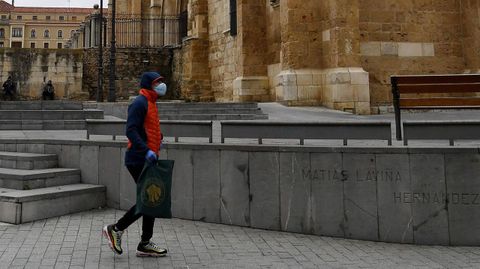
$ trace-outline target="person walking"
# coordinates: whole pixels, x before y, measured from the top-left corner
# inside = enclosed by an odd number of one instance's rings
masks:
[[[140,94],[128,108],[128,114],[126,130],[126,134],[128,138],[128,149],[125,156],[125,165],[136,183],[137,183],[145,164],[154,164],[158,159],[163,136],[161,134],[159,118],[156,103],[158,97],[166,94],[167,88],[161,75],[155,72],[147,72],[142,75],[140,86],[141,86]],[[112,250],[118,254],[122,254],[121,239],[123,233],[128,227],[142,216],[136,213],[136,206],[134,205],[117,223],[104,226],[103,233],[107,239]],[[154,243],[150,241],[153,235],[153,230],[155,218],[143,215],[143,219],[141,240],[137,247],[136,256],[146,256],[161,257],[167,255],[167,250],[158,246]]]

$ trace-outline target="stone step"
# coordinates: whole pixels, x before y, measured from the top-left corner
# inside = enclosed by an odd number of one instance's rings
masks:
[[[195,102],[187,103],[160,102],[158,102],[157,105],[159,109],[187,109],[191,108],[200,109],[219,108],[224,109],[237,109],[241,108],[252,109],[258,108],[258,104],[256,103],[199,103]]]
[[[160,114],[160,119],[163,120],[261,120],[268,119],[268,115],[264,114]]]
[[[0,111],[0,120],[73,120],[96,119],[103,119],[103,110],[89,110],[4,110]]]
[[[86,130],[86,125],[85,120],[0,120],[0,130]]]
[[[105,206],[106,200],[105,192],[106,188],[102,186],[86,184],[74,184],[70,185],[51,187],[32,190],[10,190],[2,189],[0,192],[0,222],[18,224],[84,211],[93,209]]]
[[[63,100],[43,101],[37,100],[39,101],[0,101],[0,110],[83,110],[83,104],[82,102]]]
[[[260,108],[235,108],[231,109],[219,108],[193,108],[175,109],[165,108],[161,108],[157,111],[159,111],[160,115],[165,114],[177,114],[175,113],[182,114],[262,114],[262,112]]]
[[[54,168],[58,167],[58,159],[57,155],[51,154],[39,154],[29,153],[7,152],[0,152],[0,168],[19,169],[27,170],[40,169],[45,169]]]
[[[28,170],[5,168],[0,168],[0,187],[4,188],[22,190],[26,190],[42,188],[62,185],[79,183],[81,180],[81,173],[79,169],[59,168],[55,168],[32,170]]]

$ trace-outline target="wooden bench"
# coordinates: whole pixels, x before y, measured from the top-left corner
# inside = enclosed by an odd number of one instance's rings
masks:
[[[346,146],[349,139],[362,140],[383,140],[388,141],[388,145],[391,145],[392,136],[391,131],[391,122],[334,122],[330,123],[322,122],[284,122],[230,121],[225,121],[221,123],[221,142],[224,143],[226,138],[243,138],[258,139],[258,143],[262,144],[264,139],[296,139],[300,141],[300,145],[304,145],[304,139],[314,139],[319,140],[323,139],[342,140]]]
[[[438,94],[457,94],[480,93],[480,74],[457,74],[453,75],[424,75],[392,76],[391,79],[393,99],[393,103],[395,111],[396,133],[397,140],[402,140],[402,133],[401,110],[404,109],[448,109],[471,108],[480,108],[480,97],[445,97]],[[407,97],[401,97],[406,94],[414,95],[417,94],[428,94],[428,97],[411,96]]]
[[[161,120],[161,130],[165,137],[174,137],[176,142],[178,142],[180,137],[195,137],[208,138],[210,143],[212,143],[212,121],[177,121]],[[126,120],[116,120],[112,121],[106,120],[86,120],[87,132],[87,139],[89,139],[91,135],[111,135],[115,141],[116,136],[125,136],[126,130]]]

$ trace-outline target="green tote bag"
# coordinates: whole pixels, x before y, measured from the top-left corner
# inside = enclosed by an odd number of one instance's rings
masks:
[[[146,164],[137,183],[137,195],[136,212],[145,215],[157,218],[172,218],[171,207],[171,196],[172,176],[174,164],[174,160],[159,160],[154,164]]]

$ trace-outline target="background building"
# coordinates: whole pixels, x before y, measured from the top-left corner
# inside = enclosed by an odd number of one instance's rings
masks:
[[[47,48],[51,49],[64,48],[66,43],[71,37],[73,33],[85,19],[88,15],[92,13],[94,9],[88,8],[53,8],[31,7],[17,7],[4,1],[0,1],[0,47],[27,48]]]

